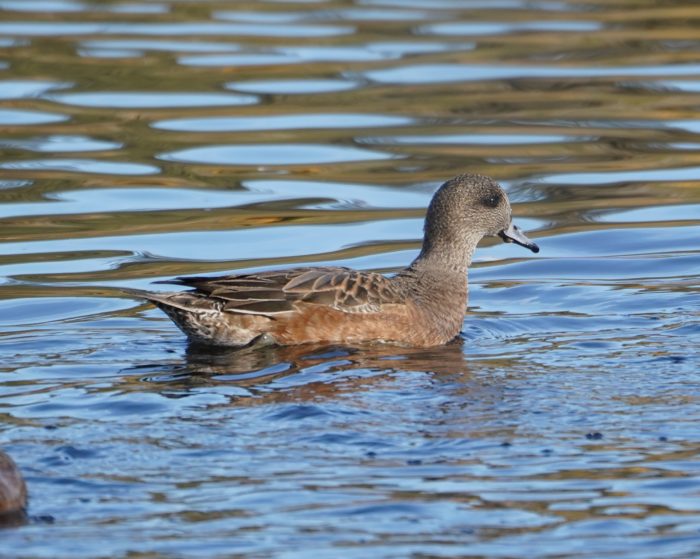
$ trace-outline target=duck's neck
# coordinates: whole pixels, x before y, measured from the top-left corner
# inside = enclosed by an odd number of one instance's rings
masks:
[[[468,298],[467,272],[476,246],[480,238],[475,235],[471,238],[467,237],[449,243],[431,242],[428,238],[424,242],[421,252],[409,266],[397,274],[394,279],[414,301],[420,304],[426,304],[431,308],[438,309],[442,312],[454,312],[454,319],[460,323],[466,309]]]
[[[395,276],[394,280],[407,296],[416,306],[427,328],[434,328],[436,335],[445,336],[445,341],[457,335],[461,329],[468,302],[468,288],[467,271],[478,239],[459,245],[442,246],[431,243],[425,243],[419,255],[410,265]]]
[[[468,268],[471,264],[473,255],[481,235],[468,235],[457,240],[453,239],[432,239],[426,236],[420,253],[407,269],[419,274],[431,275],[435,273],[445,276],[459,275],[466,276]]]

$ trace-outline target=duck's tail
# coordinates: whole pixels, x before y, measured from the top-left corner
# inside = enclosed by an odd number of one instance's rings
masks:
[[[149,301],[166,312],[166,308],[176,308],[185,311],[195,312],[198,311],[214,310],[209,301],[190,292],[154,292],[131,288],[121,288],[121,291],[131,296]]]
[[[122,288],[123,292],[131,296],[151,302],[168,316],[189,339],[193,343],[207,345],[235,347],[245,346],[263,333],[260,328],[271,319],[256,316],[246,317],[223,311],[223,302],[201,295],[194,291],[172,292],[152,292],[138,289]]]

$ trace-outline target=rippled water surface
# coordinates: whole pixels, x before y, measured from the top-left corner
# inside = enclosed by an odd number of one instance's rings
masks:
[[[27,524],[1,530],[2,557],[583,557],[683,558],[700,556],[700,7],[697,2],[637,0],[469,0],[157,1],[0,0],[0,441],[26,474],[31,498]],[[188,351],[184,337],[163,314],[119,291],[177,275],[245,271],[309,264],[336,264],[392,272],[412,260],[420,243],[422,215],[434,189],[447,178],[467,170],[493,175],[507,187],[519,223],[542,247],[538,256],[491,240],[483,241],[470,274],[471,300],[460,341],[432,350],[326,347],[266,348],[235,353]]]

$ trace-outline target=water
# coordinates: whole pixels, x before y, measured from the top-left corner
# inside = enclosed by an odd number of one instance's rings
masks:
[[[687,558],[700,555],[700,297],[700,41],[697,30],[700,7],[694,2],[611,1],[321,0],[306,2],[0,0],[0,442],[25,472],[30,490],[29,521],[1,532],[2,557],[455,557]],[[437,184],[466,169],[493,175],[508,189],[518,222],[542,248],[538,256],[491,239],[483,242],[470,275],[471,301],[460,341],[434,349],[310,347],[205,353],[187,349],[183,335],[159,312],[119,292],[177,275],[245,271],[311,264],[334,264],[391,272],[411,261],[419,245],[423,211]]]

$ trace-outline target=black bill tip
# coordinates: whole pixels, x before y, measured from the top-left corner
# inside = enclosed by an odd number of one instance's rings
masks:
[[[529,239],[518,227],[511,223],[508,228],[499,232],[499,236],[507,243],[514,243],[529,249],[534,253],[538,253],[540,249],[538,245]]]

